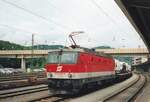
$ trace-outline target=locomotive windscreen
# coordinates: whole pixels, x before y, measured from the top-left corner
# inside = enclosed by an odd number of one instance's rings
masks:
[[[48,54],[47,63],[52,63],[57,64],[55,63],[64,64],[68,64],[66,63],[70,64],[73,64],[77,62],[77,58],[78,54],[77,52],[61,52],[63,53],[57,52],[51,52]]]

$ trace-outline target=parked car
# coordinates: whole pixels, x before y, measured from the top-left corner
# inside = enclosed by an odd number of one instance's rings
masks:
[[[44,71],[44,70],[40,68],[38,69],[33,69],[34,72],[37,72]]]
[[[4,69],[0,68],[0,73],[5,74],[6,73]]]
[[[1,65],[0,63],[0,68],[5,68]]]

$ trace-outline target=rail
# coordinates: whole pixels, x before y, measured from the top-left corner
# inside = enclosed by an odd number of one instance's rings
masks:
[[[126,89],[121,90],[117,93],[113,94],[110,96],[99,101],[102,102],[108,102],[112,101],[117,102],[121,101],[122,102],[131,102],[131,101],[134,97],[143,87],[146,81],[145,78],[145,76],[141,75],[140,75],[139,79],[134,83],[130,85],[131,86],[124,88]]]

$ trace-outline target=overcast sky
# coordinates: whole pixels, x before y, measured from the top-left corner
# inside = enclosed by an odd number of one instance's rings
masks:
[[[0,0],[0,40],[5,40],[13,42],[24,45],[31,45],[31,41],[32,33],[34,33],[35,37],[35,44],[56,44],[69,45],[68,36],[70,32],[75,31],[82,31],[86,32],[75,37],[76,42],[80,45],[86,47],[92,47],[105,45],[117,48],[123,48],[121,47],[130,48],[137,48],[138,46],[145,47],[140,37],[136,32],[129,22],[120,9],[114,1],[115,0]]]

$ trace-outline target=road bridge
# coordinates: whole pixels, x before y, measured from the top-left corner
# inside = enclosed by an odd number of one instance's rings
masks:
[[[24,59],[31,58],[45,57],[49,54],[47,53],[54,50],[33,50],[33,53],[32,50],[0,50],[0,57],[3,58],[17,58],[21,59],[21,67],[24,71],[26,68],[26,60]],[[121,49],[96,49],[97,52],[102,52],[109,55],[114,56],[114,55],[125,56],[148,56],[149,54],[148,50],[144,48],[125,48]]]
[[[0,50],[0,57],[4,57],[15,58],[25,58],[40,57],[44,57],[48,55],[48,51],[49,52],[54,50],[34,50],[32,53],[32,50]],[[96,49],[97,52],[102,52],[106,54],[114,56],[114,55],[118,55],[127,56],[127,55],[132,56],[145,56],[149,55],[149,53],[147,49],[143,48],[124,48],[120,49],[121,48],[117,49]]]

